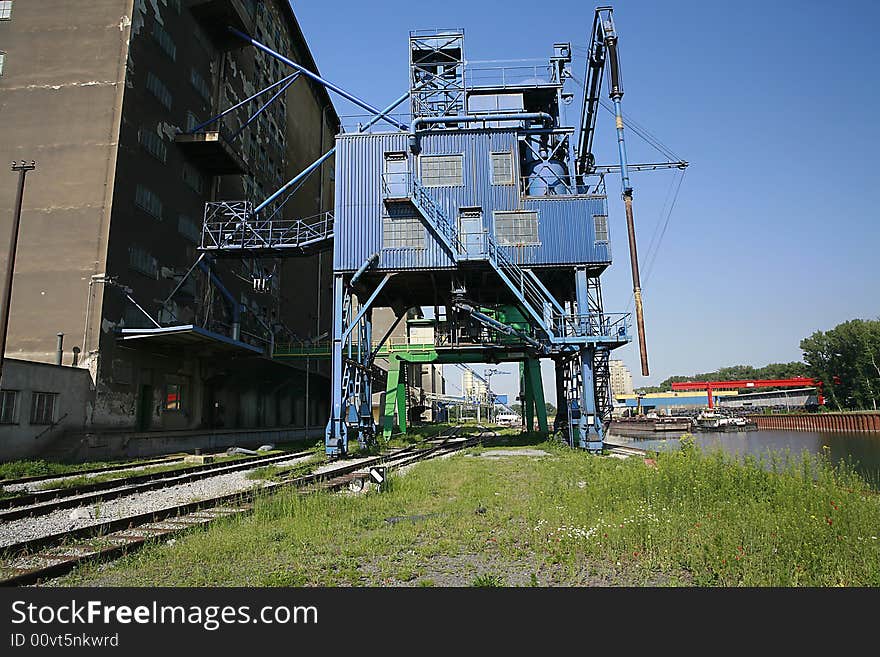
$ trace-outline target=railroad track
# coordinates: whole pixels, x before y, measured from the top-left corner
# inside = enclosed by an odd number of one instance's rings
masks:
[[[62,488],[36,492],[0,500],[0,522],[33,516],[43,515],[61,509],[85,506],[134,494],[240,471],[303,457],[313,453],[310,449],[299,452],[261,457],[248,458],[231,462],[214,463],[182,468],[167,472],[157,472],[67,488]]]
[[[297,489],[304,493],[320,490],[337,490],[368,479],[370,466],[382,465],[391,471],[422,460],[453,453],[474,445],[491,432],[483,427],[476,436],[461,439],[456,436],[460,429],[456,427],[446,436],[437,436],[408,447],[349,463],[339,462],[323,471],[266,484],[261,487],[169,507],[156,511],[116,519],[70,531],[53,534],[9,545],[0,550],[0,585],[13,586],[30,584],[62,575],[87,562],[99,559],[112,559],[137,549],[156,539],[163,539],[194,527],[207,525],[217,519],[252,512],[257,497],[278,492],[285,489]],[[438,443],[427,447],[421,446],[431,442]]]
[[[76,471],[62,474],[50,474],[29,476],[12,479],[0,479],[0,487],[43,482],[53,479],[63,480],[69,478],[118,471],[140,469],[157,466],[166,465],[177,462],[182,462],[185,454],[175,454],[153,459],[136,462]]]

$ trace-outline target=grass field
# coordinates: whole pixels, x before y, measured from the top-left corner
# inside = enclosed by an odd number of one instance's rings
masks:
[[[735,461],[719,453],[703,454],[686,442],[679,451],[623,460],[589,455],[531,437],[506,436],[498,446],[487,445],[447,459],[421,463],[391,477],[387,492],[300,495],[290,492],[259,500],[254,514],[226,519],[177,539],[171,544],[158,544],[111,564],[89,566],[60,580],[63,585],[208,586],[549,586],[553,585],[748,586],[880,586],[880,498],[856,476],[816,458]],[[498,456],[498,447],[508,452],[541,449],[545,456]]]

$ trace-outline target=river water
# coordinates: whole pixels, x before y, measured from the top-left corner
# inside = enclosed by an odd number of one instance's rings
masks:
[[[693,434],[698,445],[705,450],[720,449],[734,455],[766,456],[771,450],[796,456],[805,451],[815,455],[823,452],[823,446],[829,447],[825,450],[833,463],[847,462],[853,465],[854,469],[876,488],[880,488],[880,433],[851,433],[769,430],[753,430],[747,431],[713,432],[697,432]],[[679,445],[678,434],[671,433],[665,439],[659,434],[625,434],[615,431],[613,425],[605,439],[611,443],[658,451],[677,449]]]

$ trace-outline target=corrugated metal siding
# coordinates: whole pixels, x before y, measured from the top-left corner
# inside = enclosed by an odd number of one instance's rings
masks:
[[[532,264],[574,264],[604,262],[610,262],[610,251],[608,243],[595,243],[595,235],[594,214],[606,214],[607,205],[604,199],[581,198],[572,200],[532,199],[526,197],[523,202],[524,208],[536,210],[539,214],[538,228],[541,245],[535,248],[529,261]]]
[[[599,198],[545,199],[521,198],[515,132],[474,130],[421,135],[421,155],[463,154],[463,186],[432,187],[427,190],[444,209],[449,220],[457,224],[459,207],[480,206],[483,210],[483,225],[485,230],[493,231],[493,211],[526,209],[538,211],[539,246],[504,247],[505,252],[516,262],[527,265],[578,264],[611,261],[608,244],[594,244],[593,214],[606,214],[606,200]],[[426,230],[426,249],[382,249],[382,213],[381,184],[385,152],[407,152],[410,171],[416,170],[418,158],[409,153],[407,135],[403,133],[379,133],[363,135],[344,135],[337,138],[334,270],[355,271],[373,252],[381,253],[377,269],[432,269],[455,266],[445,248]],[[509,152],[514,154],[515,183],[511,185],[493,185],[490,153]]]

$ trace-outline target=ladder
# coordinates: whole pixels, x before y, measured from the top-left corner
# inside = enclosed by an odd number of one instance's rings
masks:
[[[610,376],[610,351],[607,347],[601,346],[596,349],[593,358],[593,367],[594,387],[597,412],[606,427],[611,420],[613,405]]]

